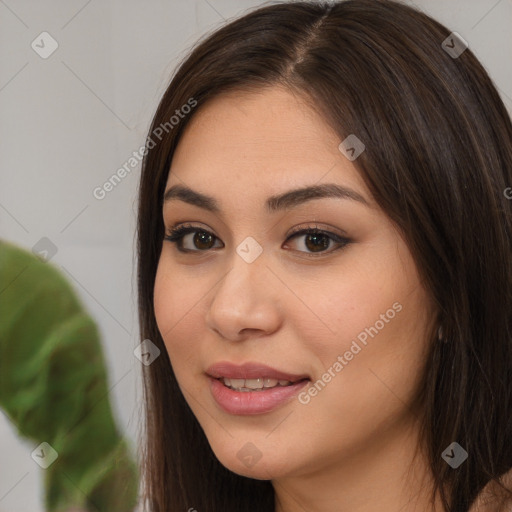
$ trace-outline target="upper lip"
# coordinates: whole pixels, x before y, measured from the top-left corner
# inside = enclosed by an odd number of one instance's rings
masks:
[[[205,372],[210,376],[216,378],[244,379],[267,378],[271,378],[279,380],[286,380],[291,382],[295,382],[310,378],[305,374],[293,374],[275,369],[261,363],[253,362],[248,362],[238,365],[228,362],[219,362],[210,366]]]

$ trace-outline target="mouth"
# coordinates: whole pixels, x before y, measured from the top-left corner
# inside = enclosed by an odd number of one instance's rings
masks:
[[[231,414],[243,415],[248,414],[259,414],[271,411],[287,402],[301,390],[311,379],[306,375],[294,374],[276,369],[257,363],[246,363],[242,365],[236,365],[226,362],[222,362],[209,367],[206,373],[210,380],[210,389],[213,397],[222,410]]]

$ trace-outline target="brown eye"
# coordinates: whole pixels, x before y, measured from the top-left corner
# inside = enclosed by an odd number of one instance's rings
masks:
[[[194,246],[201,250],[210,249],[213,245],[214,238],[215,238],[212,234],[205,231],[196,231],[193,237],[193,242]]]
[[[329,253],[337,249],[329,250],[332,246],[339,246],[336,248],[341,248],[350,243],[350,240],[330,232],[323,231],[317,228],[307,228],[294,233],[287,239],[290,240],[297,238],[302,238],[301,242],[297,244],[299,247],[298,251],[306,253],[309,256],[315,253]]]
[[[306,235],[305,240],[305,245],[310,251],[314,252],[321,251],[328,248],[330,239],[327,235],[323,234],[318,234],[310,234]]]
[[[213,234],[206,230],[191,226],[183,226],[172,229],[164,238],[170,242],[175,243],[179,251],[184,252],[195,252],[206,251],[212,248],[214,241],[218,239]]]

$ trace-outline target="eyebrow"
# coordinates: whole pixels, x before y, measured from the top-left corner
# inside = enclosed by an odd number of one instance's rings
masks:
[[[347,199],[359,202],[369,207],[368,201],[360,194],[354,190],[347,187],[332,183],[327,184],[315,185],[291,190],[281,194],[272,196],[267,199],[266,204],[267,211],[270,213],[293,208],[310,200],[324,198],[332,198]],[[164,204],[172,200],[180,200],[192,205],[199,207],[214,213],[220,213],[221,209],[216,199],[182,185],[174,185],[167,190],[164,194]]]

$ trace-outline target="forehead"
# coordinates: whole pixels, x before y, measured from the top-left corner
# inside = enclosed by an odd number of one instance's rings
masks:
[[[248,153],[252,149],[259,151],[265,150],[262,156],[271,151],[275,152],[283,147],[292,148],[297,152],[308,153],[313,150],[326,149],[336,141],[337,137],[321,118],[304,100],[281,87],[271,87],[257,92],[235,91],[222,94],[210,100],[197,111],[186,128],[178,146],[195,146],[199,150],[204,146],[212,151],[212,145],[223,149],[234,148],[239,152],[243,147]],[[174,158],[180,157],[178,148]]]
[[[340,138],[315,110],[303,98],[281,87],[272,87],[256,92],[231,92],[222,94],[210,100],[196,111],[183,133],[173,156],[166,188],[175,184],[185,184],[193,188],[204,190],[206,185],[215,194],[224,195],[235,188],[249,192],[264,191],[265,195],[271,195],[290,187],[317,184],[326,181],[359,188],[369,194],[362,179],[354,165],[339,150]]]

